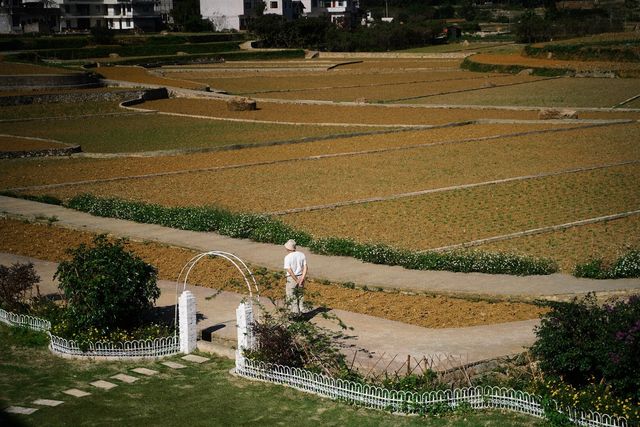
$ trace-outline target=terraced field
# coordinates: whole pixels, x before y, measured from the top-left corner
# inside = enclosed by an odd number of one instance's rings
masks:
[[[374,197],[385,197],[410,192],[484,182],[500,179],[571,170],[580,167],[591,167],[633,160],[640,161],[640,149],[629,137],[640,129],[637,124],[612,126],[609,130],[611,135],[617,135],[619,139],[603,144],[597,137],[603,131],[599,128],[578,129],[560,132],[448,144],[441,141],[424,146],[400,150],[306,159],[212,171],[194,171],[187,174],[152,177],[144,179],[77,185],[41,191],[63,198],[86,192],[107,196],[114,196],[174,206],[184,206],[214,204],[241,211],[268,212]],[[293,187],[287,185],[293,175],[301,182]],[[390,134],[368,137],[374,139],[389,138]],[[413,132],[416,137],[420,138],[420,132]]]
[[[346,127],[295,126],[283,124],[264,124],[244,123],[142,114],[130,114],[116,117],[91,116],[78,120],[72,118],[44,120],[38,121],[37,126],[28,121],[14,122],[0,122],[0,133],[54,139],[69,143],[80,143],[84,152],[99,152],[104,153],[211,148],[234,145],[256,144],[330,135],[347,134],[356,131],[367,131],[366,127],[351,128]],[[87,129],[90,129],[91,138],[87,138]]]
[[[342,236],[369,242],[383,242],[399,247],[418,249],[430,249],[478,239],[638,209],[640,205],[640,194],[637,183],[640,178],[640,165],[633,165],[557,177],[433,194],[405,199],[338,208],[330,211],[317,211],[291,214],[282,217],[287,223],[309,231],[318,236]]]
[[[463,93],[456,96],[458,103],[466,105],[509,105],[555,107],[612,107],[626,100],[631,96],[640,94],[640,81],[636,79],[575,78],[565,78],[554,79],[532,82],[528,84],[505,87],[493,87],[489,89]],[[414,102],[418,103],[423,102],[431,104],[440,104],[450,102],[451,98],[446,95],[428,97]]]
[[[61,104],[1,107],[0,134],[7,135],[0,144],[16,144],[14,136],[48,138],[81,145],[84,151],[97,153],[97,158],[3,160],[0,164],[0,189],[35,195],[50,195],[66,199],[84,192],[173,206],[218,205],[232,210],[271,214],[317,237],[335,236],[417,250],[430,249],[640,209],[640,123],[640,111],[591,108],[613,106],[640,93],[638,79],[549,78],[458,70],[461,59],[371,59],[323,58],[309,61],[233,62],[146,70],[134,67],[110,67],[98,70],[106,76],[141,84],[169,85],[191,89],[208,86],[258,98],[258,111],[229,111],[224,96],[194,91],[198,98],[181,97],[147,102],[140,107],[152,113],[119,109],[114,103]],[[621,219],[481,245],[480,249],[509,251],[555,258],[566,271],[589,256],[613,257],[626,247],[638,245],[638,215]],[[538,107],[579,107],[578,120],[556,121],[540,120]],[[638,100],[631,100],[624,107],[637,107]],[[375,105],[377,101],[404,105]]]

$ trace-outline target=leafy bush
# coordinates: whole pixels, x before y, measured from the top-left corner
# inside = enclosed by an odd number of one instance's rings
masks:
[[[622,255],[608,266],[602,259],[591,260],[575,266],[574,273],[575,277],[581,277],[597,279],[610,279],[625,278],[640,277],[640,249],[633,249]]]
[[[255,348],[246,352],[246,357],[262,362],[302,368],[336,377],[353,379],[358,376],[347,366],[345,357],[340,351],[340,341],[341,335],[307,321],[290,317],[290,312],[286,307],[277,307],[272,311],[262,310],[262,319],[253,322],[252,332],[256,342]],[[325,317],[337,320],[340,326],[345,327],[337,318],[330,316],[325,313]]]
[[[29,302],[27,298],[27,294],[32,291],[34,285],[40,281],[40,277],[37,275],[32,263],[25,264],[19,263],[14,263],[10,268],[0,264],[0,307],[8,311],[20,313],[24,311],[28,308]]]
[[[64,294],[66,304],[65,317],[66,325],[60,328],[68,333],[88,333],[95,330],[103,337],[118,329],[129,331],[140,327],[161,293],[156,283],[157,272],[155,267],[147,264],[141,259],[125,250],[123,241],[109,242],[104,234],[94,239],[92,248],[84,244],[70,250],[71,260],[60,263],[55,275],[60,281],[60,287]]]
[[[637,386],[640,382],[640,308],[640,297],[632,296],[626,301],[615,301],[603,306],[598,305],[594,295],[590,294],[581,300],[575,299],[569,303],[550,302],[551,311],[543,316],[540,327],[536,329],[537,340],[532,348],[532,353],[540,360],[540,367],[545,373],[554,377],[561,377],[570,385],[578,387],[587,386],[594,378],[610,386],[613,394],[620,397],[631,397],[637,401],[640,400],[640,391]]]

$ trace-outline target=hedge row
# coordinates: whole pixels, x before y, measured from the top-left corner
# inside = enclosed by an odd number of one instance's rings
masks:
[[[144,223],[151,223],[181,229],[197,231],[213,231],[235,238],[246,238],[265,243],[283,244],[292,237],[302,246],[309,247],[312,252],[327,255],[350,256],[370,263],[402,266],[409,269],[428,270],[443,270],[459,272],[478,272],[494,274],[528,275],[539,274],[550,274],[557,271],[557,265],[552,260],[501,253],[487,253],[475,251],[455,252],[414,252],[394,248],[380,244],[362,244],[346,239],[333,238],[323,239],[314,239],[307,233],[294,229],[280,221],[264,215],[231,212],[217,207],[166,207],[158,205],[123,200],[115,198],[101,198],[87,194],[74,197],[66,203],[68,207],[98,216],[124,219]]]
[[[575,268],[573,274],[578,277],[598,279],[612,279],[625,278],[640,277],[640,249],[632,249],[615,260],[612,264],[608,265],[601,259],[592,260],[582,264],[578,264]]]

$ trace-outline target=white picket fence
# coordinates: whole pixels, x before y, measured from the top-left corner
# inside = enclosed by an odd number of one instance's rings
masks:
[[[540,418],[544,417],[544,410],[541,397],[512,389],[496,387],[473,387],[423,393],[419,393],[390,390],[370,385],[325,376],[301,369],[252,361],[240,355],[236,359],[236,373],[241,376],[284,385],[307,392],[334,399],[358,404],[366,407],[402,413],[424,413],[439,405],[446,405],[454,409],[463,403],[475,409],[499,409],[517,412]],[[573,409],[560,408],[557,402],[553,402],[555,409],[564,413],[577,425],[593,427],[627,427],[627,419],[590,411],[586,412]]]
[[[49,321],[32,316],[17,314],[0,309],[0,321],[11,326],[25,327],[33,330],[47,332],[50,338],[50,349],[55,355],[92,358],[96,357],[113,358],[152,358],[170,356],[180,353],[180,344],[179,335],[158,338],[151,340],[142,340],[128,341],[119,343],[103,342],[90,343],[84,348],[75,341],[62,338],[50,333],[51,325]]]
[[[26,327],[33,330],[40,331],[49,331],[51,328],[51,323],[47,320],[32,316],[13,313],[0,308],[0,321],[11,326]]]
[[[50,349],[53,353],[65,356],[82,357],[127,358],[151,358],[168,356],[180,353],[180,342],[178,334],[171,336],[158,338],[151,340],[138,340],[115,343],[107,342],[100,342],[90,343],[84,348],[74,341],[51,335]]]

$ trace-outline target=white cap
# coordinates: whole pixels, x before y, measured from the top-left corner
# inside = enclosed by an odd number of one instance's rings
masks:
[[[284,246],[287,250],[294,251],[296,250],[296,244],[295,240],[291,239],[284,244]]]

